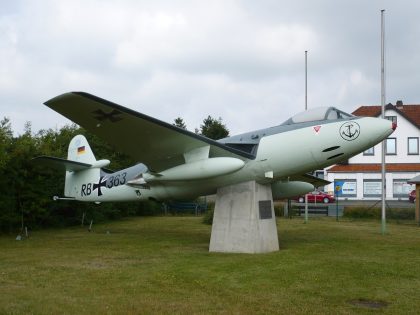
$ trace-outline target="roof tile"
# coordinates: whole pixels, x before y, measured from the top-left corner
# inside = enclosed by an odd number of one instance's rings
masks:
[[[392,109],[399,113],[404,117],[415,125],[420,129],[420,105],[404,105],[401,107],[397,107],[391,104],[386,105],[386,109]],[[353,115],[360,116],[376,117],[380,116],[381,112],[381,106],[377,105],[373,105],[371,106],[362,106],[357,109],[353,112]]]
[[[379,163],[377,164],[355,164],[341,165],[337,164],[328,169],[327,168],[327,172],[333,173],[337,172],[350,173],[376,172],[381,172],[381,164]],[[420,172],[420,163],[414,163],[398,164],[390,163],[386,165],[386,172]]]

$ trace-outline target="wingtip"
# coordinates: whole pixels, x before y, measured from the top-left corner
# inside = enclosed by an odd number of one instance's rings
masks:
[[[79,91],[70,91],[72,92],[67,92],[56,96],[42,103],[45,105],[51,107],[50,105],[56,101],[59,100],[63,100],[61,99],[69,97],[76,95],[80,96],[84,96],[91,95],[91,94],[85,92]]]

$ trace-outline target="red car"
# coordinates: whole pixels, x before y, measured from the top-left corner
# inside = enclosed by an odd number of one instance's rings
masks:
[[[409,201],[414,203],[416,199],[416,191],[414,190],[410,192],[409,195]]]
[[[323,192],[318,191],[314,191],[307,194],[308,198],[308,202],[313,203],[328,203],[335,202],[335,200],[334,196],[328,194]],[[300,203],[304,203],[305,201],[305,196],[300,196],[298,197],[292,198]]]

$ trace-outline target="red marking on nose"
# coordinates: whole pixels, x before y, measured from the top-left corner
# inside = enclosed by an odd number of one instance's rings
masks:
[[[392,129],[395,131],[397,127],[397,123],[393,122],[392,125]]]

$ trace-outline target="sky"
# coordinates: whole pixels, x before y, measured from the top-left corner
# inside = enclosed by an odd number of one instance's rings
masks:
[[[58,128],[71,122],[42,104],[46,101],[65,92],[84,91],[170,123],[182,116],[189,130],[197,128],[207,116],[221,117],[232,135],[261,128],[277,125],[305,108],[305,50],[308,50],[308,108],[320,106],[335,106],[349,113],[362,105],[381,104],[380,80],[381,9],[385,9],[386,38],[386,103],[402,100],[406,104],[420,104],[420,25],[418,21],[420,1],[331,0],[295,1],[270,0],[154,1],[128,0],[50,0],[0,0],[0,118],[9,117],[16,134],[23,133],[25,122],[31,121],[34,133],[41,129]]]

